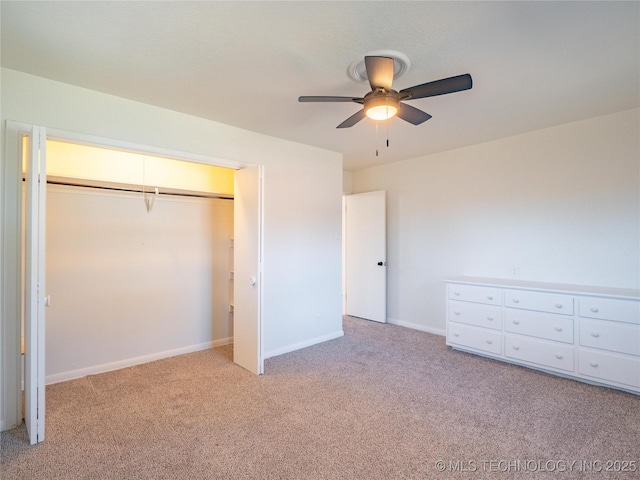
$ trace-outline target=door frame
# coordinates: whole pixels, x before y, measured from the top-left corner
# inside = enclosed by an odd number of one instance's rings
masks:
[[[0,243],[0,264],[2,271],[0,278],[0,372],[2,380],[0,384],[0,432],[14,427],[22,423],[21,372],[21,321],[23,308],[21,287],[22,277],[21,253],[23,248],[20,228],[22,215],[22,159],[19,154],[19,143],[23,135],[29,135],[32,129],[39,126],[7,119],[5,127],[5,160],[0,175],[0,182],[3,194],[1,215],[2,221]],[[195,153],[186,152],[121,140],[74,132],[43,126],[46,131],[46,139],[123,151],[221,167],[238,170],[255,164]],[[263,308],[258,308],[258,329],[262,338],[263,324],[261,314]],[[260,190],[260,201],[263,205],[264,190]],[[260,362],[263,362],[261,347],[258,353]],[[264,225],[258,226],[261,232]],[[259,222],[264,221],[260,215]]]

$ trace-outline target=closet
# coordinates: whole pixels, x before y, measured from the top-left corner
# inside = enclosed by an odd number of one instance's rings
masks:
[[[231,343],[233,338],[232,278],[233,252],[233,170],[219,167],[47,140],[46,284],[51,303],[46,313],[46,383],[53,383],[189,352]]]

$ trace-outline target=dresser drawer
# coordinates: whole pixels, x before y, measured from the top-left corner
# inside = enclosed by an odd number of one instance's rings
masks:
[[[502,330],[502,309],[498,306],[480,304],[456,301],[450,300],[448,309],[450,321],[494,329]]]
[[[502,305],[502,293],[499,289],[490,287],[476,286],[457,284],[450,284],[448,287],[448,299],[478,303],[496,305]]]
[[[640,325],[636,325],[605,321],[580,319],[580,345],[595,348],[633,355],[640,356]]]
[[[625,300],[608,299],[588,297],[578,299],[579,307],[579,316],[584,317],[631,323],[640,324],[640,302]]]
[[[546,312],[569,315],[573,315],[574,311],[574,300],[573,296],[568,295],[545,293],[541,293],[525,291],[507,291],[505,294],[505,306],[513,308]]]
[[[558,284],[528,281],[462,276],[446,280],[446,344],[458,349],[533,368],[582,381],[589,381],[640,394],[640,290],[616,288]]]
[[[554,315],[522,310],[510,309],[506,309],[505,317],[505,331],[525,335],[556,341],[573,344],[574,338],[573,318],[560,315]]]
[[[596,378],[615,382],[640,388],[640,358],[628,356],[612,354],[604,352],[580,349],[578,354],[579,358],[578,363],[579,373],[583,375]]]
[[[501,343],[502,337],[501,333],[491,330],[452,322],[448,323],[447,344],[459,345],[494,354],[500,356],[502,349]]]
[[[517,337],[509,335],[505,335],[505,356],[509,358],[515,359],[532,363],[542,366],[574,372],[574,348],[565,344],[548,342],[525,337]]]

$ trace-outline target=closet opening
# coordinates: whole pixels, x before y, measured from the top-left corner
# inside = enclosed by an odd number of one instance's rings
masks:
[[[45,384],[51,384],[229,344],[225,352],[232,357],[233,332],[234,190],[235,169],[56,140],[46,139],[46,281]],[[25,333],[22,318],[22,339]],[[23,155],[28,151],[24,142]]]
[[[3,165],[2,294],[2,371],[2,418],[0,429],[10,429],[24,421],[30,443],[34,444],[45,440],[45,385],[76,376],[84,376],[100,365],[113,369],[209,347],[216,340],[233,338],[233,363],[257,375],[264,372],[262,349],[263,179],[264,166],[257,164],[77,133],[6,120],[6,161]],[[225,298],[224,307],[232,319],[229,337],[214,338],[212,322],[188,331],[200,335],[204,329],[209,335],[203,342],[194,344],[193,335],[184,343],[185,308],[192,306],[188,296],[153,286],[171,276],[155,275],[154,267],[165,264],[181,266],[175,259],[195,257],[191,248],[178,250],[171,255],[157,253],[151,262],[144,256],[114,257],[92,254],[79,255],[80,248],[71,248],[65,268],[82,259],[82,265],[111,261],[126,266],[137,264],[146,275],[130,283],[133,294],[125,301],[114,301],[107,290],[97,288],[107,275],[103,268],[86,282],[102,296],[93,296],[92,313],[82,317],[82,322],[102,313],[101,306],[108,308],[121,307],[114,319],[127,313],[132,301],[147,300],[142,305],[134,303],[135,318],[155,317],[152,323],[120,337],[131,343],[137,338],[144,353],[114,359],[103,356],[90,366],[76,362],[60,376],[52,378],[47,372],[45,347],[47,316],[52,314],[50,309],[61,305],[47,289],[46,246],[47,189],[67,189],[59,197],[83,196],[74,189],[83,191],[91,187],[113,197],[124,189],[129,197],[115,201],[120,207],[120,215],[113,215],[112,229],[104,229],[105,210],[95,204],[105,200],[98,195],[77,204],[76,211],[85,215],[86,222],[103,228],[102,234],[93,241],[104,244],[107,234],[118,230],[118,224],[142,206],[144,214],[129,235],[109,246],[131,249],[138,244],[156,248],[161,241],[174,241],[182,236],[193,242],[206,242],[207,236],[198,234],[185,235],[180,226],[181,215],[170,217],[173,221],[163,224],[156,234],[139,239],[145,225],[173,210],[157,208],[171,198],[186,202],[213,200],[227,206],[233,219],[224,245],[233,264],[225,266],[226,281],[234,298]],[[144,159],[135,179],[127,180],[110,178],[120,162],[112,159],[103,165],[104,177],[81,174],[88,160],[76,162],[79,171],[56,174],[46,170],[47,148],[53,153],[53,142],[91,147],[100,152],[130,153]],[[233,185],[233,190],[206,189],[156,182],[146,165],[150,157],[180,162],[185,166],[213,166],[229,173],[228,185]],[[171,322],[168,334],[160,320],[172,308],[158,309],[165,297],[181,299],[178,321]],[[205,213],[186,215],[205,225],[211,223],[211,216]],[[186,275],[187,283],[201,276],[202,262],[191,262],[187,266],[197,264],[200,270]],[[64,205],[61,221],[68,221],[73,211]],[[66,246],[76,247],[80,236],[71,236]],[[172,182],[183,177],[165,170],[165,174]],[[75,185],[47,185],[47,172],[55,182]],[[187,177],[200,181],[206,175],[190,173]],[[137,207],[122,208],[134,196]],[[189,290],[188,294],[198,291],[213,295],[203,288]],[[117,282],[126,283],[127,278],[115,275]],[[231,281],[231,267],[234,279],[241,278],[244,282]],[[86,228],[81,222],[68,226]],[[154,340],[160,339],[160,345],[148,345]],[[84,298],[76,292],[75,298],[82,302]],[[132,321],[129,330],[140,322]]]

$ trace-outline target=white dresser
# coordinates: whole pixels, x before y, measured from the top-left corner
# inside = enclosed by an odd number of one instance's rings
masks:
[[[447,344],[454,348],[534,368],[588,382],[612,387],[640,394],[640,290],[622,289],[471,277],[456,277],[445,280],[447,295],[447,317],[446,334]]]

